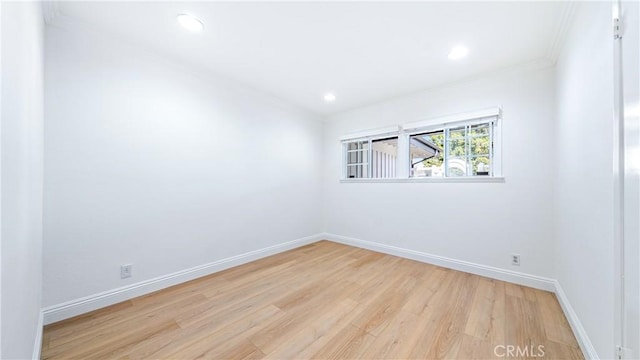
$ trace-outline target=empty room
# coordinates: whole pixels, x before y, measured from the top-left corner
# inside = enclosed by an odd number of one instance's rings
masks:
[[[379,1],[199,1],[1,1],[0,6],[0,359],[640,359],[640,3],[636,1]]]

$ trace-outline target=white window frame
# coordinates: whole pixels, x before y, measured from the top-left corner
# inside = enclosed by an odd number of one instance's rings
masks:
[[[372,155],[373,157],[372,143],[376,140],[400,136],[400,126],[393,126],[379,129],[369,130],[351,134],[341,137],[342,155],[342,172],[341,179],[344,180],[354,181],[363,180],[380,180],[384,178],[372,178]],[[362,178],[347,178],[349,165],[362,165],[366,163],[348,164],[348,152],[347,148],[348,144],[354,142],[368,142],[367,153],[367,176]]]
[[[382,129],[359,132],[341,137],[342,147],[342,169],[341,182],[504,182],[502,163],[502,109],[497,107],[475,111],[422,120]],[[492,150],[490,154],[490,175],[471,175],[451,177],[410,177],[411,170],[410,147],[410,136],[426,132],[443,130],[447,131],[452,128],[482,124],[492,121],[494,125],[490,127],[490,133],[492,145]],[[396,178],[371,178],[371,164],[372,141],[377,139],[398,136],[398,150],[396,174]],[[368,164],[367,169],[368,173],[366,178],[347,178],[347,172],[346,143],[354,141],[368,141]]]

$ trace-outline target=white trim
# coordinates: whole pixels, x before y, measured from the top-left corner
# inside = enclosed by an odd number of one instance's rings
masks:
[[[400,126],[396,125],[380,128],[360,131],[346,134],[340,137],[340,141],[348,141],[361,139],[376,136],[393,135],[397,135],[400,130]]]
[[[42,310],[40,310],[39,315],[38,326],[37,324],[36,334],[34,342],[34,346],[32,355],[32,359],[35,360],[40,360],[41,358],[41,353],[43,334],[44,321],[43,320],[44,315]]]
[[[378,182],[403,182],[410,177],[411,172],[409,159],[410,145],[409,147],[410,136],[431,130],[444,130],[447,135],[450,128],[456,126],[465,126],[489,123],[493,124],[491,129],[492,143],[491,177],[499,179],[495,180],[458,180],[450,182],[503,182],[502,161],[502,144],[501,120],[502,112],[501,107],[492,107],[469,112],[447,115],[409,123],[347,134],[340,137],[342,149],[341,182]],[[372,141],[386,136],[397,136],[398,140],[396,171],[397,178],[393,179],[382,178],[383,181],[372,181],[372,169],[371,163],[372,157]],[[367,176],[352,179],[347,177],[349,165],[364,165],[364,163],[352,163],[347,165],[348,154],[360,151],[364,153],[365,150],[355,150],[349,151],[345,145],[355,141],[368,141],[369,145],[366,151],[368,155],[367,168]],[[440,180],[414,180],[408,182],[445,182]],[[445,152],[445,166],[446,164],[446,150]]]
[[[625,276],[625,226],[625,144],[625,133],[623,67],[623,50],[622,37],[613,37],[612,71],[613,77],[613,114],[612,159],[613,166],[612,170],[613,210],[612,214],[613,220],[614,262],[615,266],[614,275],[614,344],[618,347],[626,347],[627,337],[626,332],[627,328],[626,324],[628,320],[625,316],[626,305]],[[622,20],[621,13],[621,0],[614,0],[612,4],[612,30],[614,25],[625,26],[615,22]]]
[[[2,79],[2,75],[0,75],[0,179],[2,179],[2,139],[2,128],[1,124],[3,123],[2,118],[3,111],[2,110],[2,101],[3,97],[2,92],[3,87],[2,85],[3,81]],[[2,317],[2,313],[1,309],[3,308],[2,303],[1,288],[2,290],[2,278],[0,275],[0,358],[2,355],[2,328],[1,324],[3,324]],[[0,273],[4,267],[2,263],[2,248],[1,244],[3,243],[2,234],[2,206],[0,205]],[[0,36],[0,74],[1,74],[2,64],[2,36]],[[0,183],[0,204],[1,204],[3,199],[2,192],[2,187]],[[0,0],[0,22],[2,18],[2,3]],[[0,33],[1,31],[1,23],[0,25]]]
[[[566,41],[568,31],[569,31],[575,12],[577,4],[571,1],[564,2],[564,8],[562,12],[561,17],[551,42],[548,43],[548,47],[546,53],[546,58],[554,64],[556,63],[563,47]]]
[[[494,116],[499,118],[501,113],[501,107],[492,107],[489,108],[468,112],[430,118],[408,123],[402,125],[403,130],[408,133],[419,131],[423,129],[435,126],[440,126],[449,125],[456,122],[467,121],[472,121],[476,119],[480,119]]]
[[[198,266],[129,285],[47,307],[43,309],[44,324],[49,324],[66,319],[124,301],[175,285],[246,263],[322,240],[322,233],[302,238],[219,260]]]
[[[494,125],[492,130],[493,132],[492,144],[493,146],[492,171],[492,175],[499,177],[504,175],[503,162],[503,148],[502,125],[502,110],[500,110],[500,114],[497,121]]]
[[[568,321],[586,359],[599,359],[597,354],[585,330],[582,326],[577,315],[571,306],[560,284],[557,280],[465,261],[369,241],[328,233],[321,233],[311,236],[302,238],[228,258],[171,274],[75,300],[45,308],[41,311],[34,346],[33,359],[40,359],[43,325],[52,323],[135,297],[142,295],[252,261],[322,240],[327,240],[426,263],[543,290],[554,292]]]
[[[577,340],[581,350],[586,359],[600,359],[587,334],[558,281],[554,279],[479,264],[397,247],[329,233],[323,233],[323,238],[332,241],[348,245],[418,261],[499,280],[548,291],[554,292]]]
[[[538,276],[494,267],[460,260],[398,247],[363,240],[329,233],[324,233],[324,238],[328,240],[348,245],[422,262],[469,273],[526,286],[547,291],[554,291],[556,280]]]
[[[581,350],[586,359],[599,359],[599,357],[577,315],[573,309],[560,284],[557,280],[554,280],[554,291],[558,300],[578,342]]]
[[[505,183],[505,177],[483,176],[469,176],[467,177],[439,177],[407,178],[357,178],[341,179],[339,183]]]

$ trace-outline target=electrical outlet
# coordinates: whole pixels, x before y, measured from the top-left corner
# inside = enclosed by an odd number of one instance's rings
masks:
[[[518,254],[512,254],[511,257],[511,264],[515,266],[520,266],[520,255]]]
[[[132,275],[132,264],[121,265],[121,279],[130,278]]]

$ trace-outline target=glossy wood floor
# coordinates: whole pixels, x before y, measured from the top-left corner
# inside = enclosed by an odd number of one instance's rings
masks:
[[[43,359],[141,358],[166,359],[260,359],[350,358],[425,359],[448,358],[470,359],[527,357],[541,359],[581,359],[582,355],[555,296],[551,293],[343,245],[324,241],[296,249],[45,327],[42,354]]]

